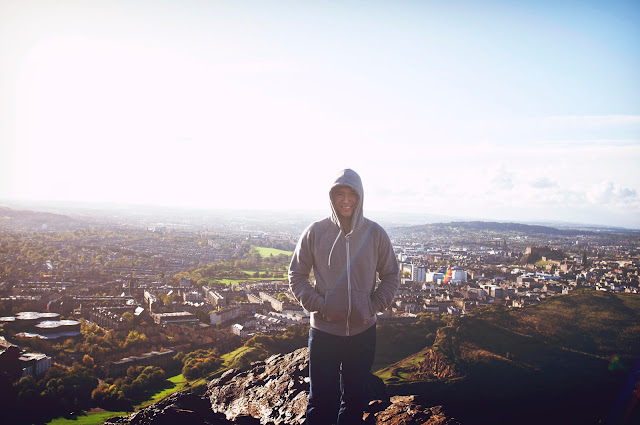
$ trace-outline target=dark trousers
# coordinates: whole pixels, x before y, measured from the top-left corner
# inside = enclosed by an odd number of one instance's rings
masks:
[[[305,425],[349,425],[362,423],[363,410],[367,402],[366,389],[367,378],[370,373],[374,358],[376,342],[376,324],[356,336],[336,336],[311,328],[309,332],[309,368],[310,388]]]

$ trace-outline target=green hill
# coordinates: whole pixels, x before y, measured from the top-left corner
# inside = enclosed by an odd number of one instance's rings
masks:
[[[387,384],[389,394],[420,393],[437,403],[445,405],[464,425],[501,423],[510,424],[558,423],[568,424],[633,423],[624,419],[627,410],[632,404],[632,388],[640,386],[638,379],[640,354],[640,296],[631,294],[614,294],[581,289],[570,295],[556,296],[538,305],[512,310],[498,307],[478,310],[464,318],[452,318],[446,325],[439,328],[432,344],[377,372]],[[638,419],[640,408],[636,406],[633,419]]]

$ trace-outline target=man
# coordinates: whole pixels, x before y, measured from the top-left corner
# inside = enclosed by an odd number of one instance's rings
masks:
[[[379,225],[363,216],[363,187],[359,175],[350,168],[340,172],[330,190],[331,216],[311,224],[300,237],[289,268],[289,281],[292,292],[304,308],[311,313],[311,327],[309,333],[309,368],[310,388],[306,419],[307,425],[349,425],[362,423],[363,409],[366,402],[366,382],[374,360],[376,337],[376,315],[391,304],[399,284],[398,264],[388,235]],[[314,285],[309,281],[312,270],[315,280]]]

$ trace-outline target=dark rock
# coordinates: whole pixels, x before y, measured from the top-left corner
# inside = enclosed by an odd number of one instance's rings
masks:
[[[380,406],[378,401],[371,402],[365,414],[365,424],[388,425],[460,425],[454,419],[446,417],[443,411],[442,406],[430,407],[425,406],[425,401],[419,396],[412,395],[410,396],[395,396],[390,398],[390,403],[383,403]]]
[[[116,418],[107,420],[104,425],[171,425],[175,424],[188,425],[225,425],[233,423],[226,419],[224,414],[212,412],[207,399],[194,393],[185,392],[174,394],[159,402],[135,413],[126,418]]]

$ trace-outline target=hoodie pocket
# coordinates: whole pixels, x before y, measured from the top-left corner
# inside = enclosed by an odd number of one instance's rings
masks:
[[[348,309],[348,300],[346,292],[345,290],[328,289],[325,294],[325,302],[320,312],[326,321],[331,322],[335,322],[346,321]]]
[[[370,320],[374,316],[374,312],[369,291],[364,291],[354,290],[352,293],[352,298],[350,322],[356,325],[364,323]]]

